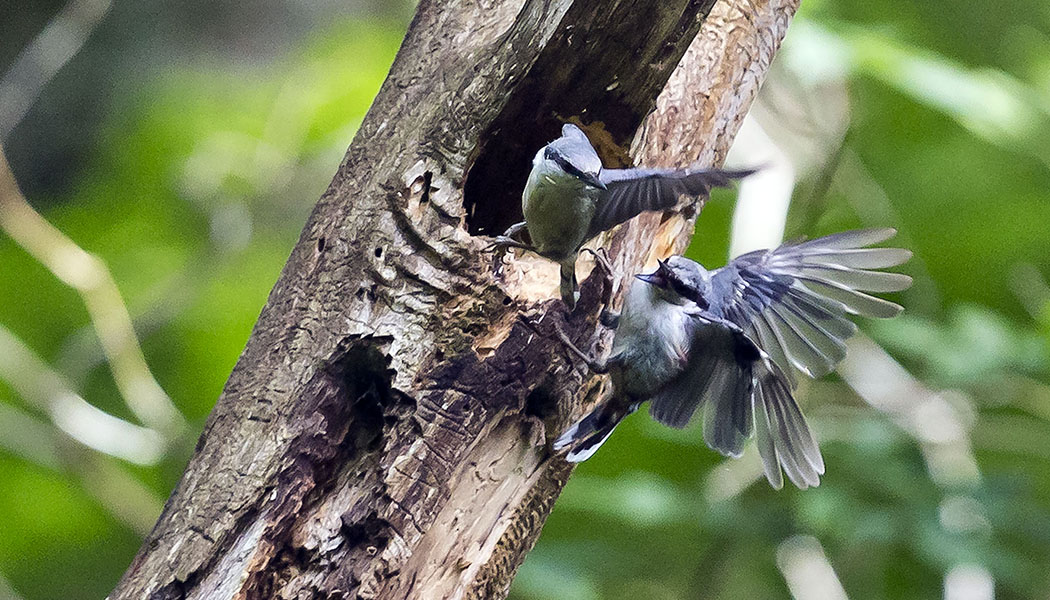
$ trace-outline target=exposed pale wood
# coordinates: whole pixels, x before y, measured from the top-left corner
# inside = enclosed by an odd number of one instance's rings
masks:
[[[566,330],[585,346],[603,349],[609,334],[594,331],[602,295],[611,292],[596,277],[586,279],[577,312],[567,316],[558,300],[554,266],[536,258],[481,255],[485,240],[470,233],[497,230],[520,214],[519,195],[532,153],[556,133],[560,118],[576,117],[591,127],[604,156],[620,161],[631,138],[634,156],[649,164],[720,163],[796,8],[796,1],[710,2],[551,1],[439,2],[423,0],[389,76],[334,178],[310,218],[201,437],[196,453],[158,523],[111,598],[497,598],[505,595],[515,570],[533,544],[571,469],[550,455],[545,442],[601,393],[602,381],[576,370],[549,336],[552,323],[566,319]],[[634,273],[646,262],[682,247],[692,231],[685,216],[646,216],[603,239],[620,273]]]

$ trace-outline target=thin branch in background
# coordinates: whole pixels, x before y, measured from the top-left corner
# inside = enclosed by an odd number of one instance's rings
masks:
[[[32,208],[22,195],[0,147],[0,226],[14,241],[51,271],[55,276],[78,292],[84,302],[109,363],[116,384],[130,410],[144,424],[173,438],[182,428],[185,420],[150,372],[135,334],[130,316],[114,280],[102,261],[79,247]]]
[[[59,374],[52,370],[6,328],[0,325],[0,356],[5,357],[0,363],[0,378],[6,381],[23,399],[49,416],[56,427],[78,442],[96,451],[140,465],[155,465],[163,457],[166,445],[164,437],[157,431],[139,426],[109,414],[90,404],[72,390]]]
[[[59,470],[63,467],[62,451],[55,435],[55,425],[46,422],[22,409],[4,402],[0,402],[0,447],[32,463],[51,470]]]
[[[146,536],[163,507],[163,499],[114,462],[110,457],[98,454],[62,433],[52,424],[43,421],[25,411],[5,403],[0,403],[0,447],[29,462],[50,470],[76,478],[84,490],[95,499],[106,512],[140,536]],[[0,600],[5,600],[3,582],[0,578]]]
[[[953,392],[937,392],[926,387],[877,344],[861,333],[848,341],[848,353],[838,370],[843,378],[868,404],[882,412],[918,442],[932,479],[943,488],[965,487],[979,483],[981,478],[969,434],[970,424],[964,413],[976,413],[972,405],[964,410],[959,405],[970,401],[960,394]]]
[[[4,577],[0,574],[0,600],[23,600],[23,597],[18,594]]]
[[[24,117],[35,102],[44,86],[77,54],[95,28],[107,14],[112,4],[111,0],[71,0],[20,54],[9,70],[0,79],[0,141],[6,141],[11,132]]]
[[[156,282],[136,297],[138,306],[128,306],[132,318],[134,331],[141,337],[146,338],[169,324],[202,295],[205,282],[213,280],[223,260],[230,256],[214,251],[196,253],[188,262],[192,269],[184,268],[173,272],[167,277]],[[106,362],[107,357],[90,322],[67,335],[53,363],[60,365],[63,373],[74,383],[81,381],[93,370]]]
[[[809,231],[813,229],[820,217],[827,208],[829,193],[849,140],[849,128],[834,149],[816,173],[815,179],[808,192],[797,204],[798,210],[798,216],[794,221],[794,225],[800,225],[803,231]]]
[[[795,536],[787,539],[778,546],[776,554],[776,562],[786,581],[792,597],[796,600],[848,600],[848,597],[821,544],[816,538],[809,536]]]

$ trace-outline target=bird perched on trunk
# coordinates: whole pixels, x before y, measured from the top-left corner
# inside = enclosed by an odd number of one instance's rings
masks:
[[[555,451],[567,450],[568,461],[584,461],[607,439],[617,424],[643,402],[650,401],[650,415],[660,423],[683,429],[698,409],[704,406],[703,437],[708,446],[727,456],[738,457],[753,430],[766,476],[775,489],[783,485],[782,470],[799,489],[818,485],[825,468],[820,452],[793,395],[792,368],[815,378],[830,372],[846,355],[844,341],[857,331],[847,314],[889,318],[901,312],[900,305],[863,293],[901,291],[912,283],[907,275],[869,270],[896,266],[910,259],[910,250],[868,247],[893,237],[894,229],[873,229],[846,232],[742,255],[713,273],[685,257],[675,256],[661,263],[655,272],[636,276],[618,321],[609,359],[597,362],[575,347],[559,329],[563,342],[596,372],[611,372],[614,389],[612,397],[566,431],[554,444]]]
[[[514,225],[493,241],[492,247],[518,247],[530,250],[561,265],[561,296],[570,308],[575,306],[577,285],[575,275],[575,260],[582,245],[599,234],[645,211],[667,210],[675,206],[680,196],[706,197],[713,186],[729,187],[731,181],[752,174],[754,170],[730,171],[714,169],[652,169],[648,168],[604,169],[597,153],[582,130],[573,124],[564,124],[561,136],[537,152],[522,197],[522,207],[525,221]],[[513,237],[527,227],[531,240],[531,246],[518,241]]]

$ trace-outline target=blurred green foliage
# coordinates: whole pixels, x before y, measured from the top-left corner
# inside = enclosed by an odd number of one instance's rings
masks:
[[[860,325],[915,377],[914,397],[899,398],[905,406],[925,393],[940,397],[961,421],[980,475],[976,480],[945,480],[931,471],[931,442],[886,412],[871,407],[836,376],[807,385],[799,394],[822,443],[829,470],[819,489],[773,491],[742,461],[727,462],[703,446],[698,430],[671,431],[638,414],[627,421],[595,457],[577,469],[511,591],[516,600],[626,598],[788,598],[785,574],[795,539],[815,539],[851,599],[943,597],[946,573],[961,565],[978,565],[992,575],[998,598],[1036,598],[1050,595],[1050,448],[1050,201],[1050,8],[1032,0],[960,8],[944,2],[905,4],[884,0],[844,4],[815,0],[805,3],[786,44],[815,71],[829,72],[845,83],[851,109],[848,135],[822,170],[832,183],[824,191],[812,177],[801,183],[788,220],[788,236],[814,235],[861,225],[895,225],[916,256],[904,269],[916,277],[915,287],[898,298],[909,311],[894,321]],[[400,18],[339,19],[309,35],[294,52],[259,65],[229,67],[190,62],[139,76],[137,91],[110,104],[94,151],[64,191],[30,198],[61,231],[106,262],[125,297],[153,373],[195,427],[157,466],[118,466],[162,502],[172,488],[312,205],[327,184],[395,54],[407,22]],[[104,597],[137,550],[140,536],[85,484],[71,450],[60,443],[57,462],[25,448],[0,429],[0,576],[26,600]],[[0,237],[0,322],[98,407],[130,420],[78,297],[6,237]],[[705,209],[692,255],[713,267],[725,261],[733,195],[721,193]],[[49,418],[0,380],[0,401],[43,426]],[[725,478],[744,482],[723,495]]]
[[[323,191],[395,55],[406,24],[398,20],[343,20],[326,26],[302,42],[301,49],[270,64],[231,73],[228,68],[189,66],[144,79],[140,91],[111,107],[94,155],[63,196],[30,200],[50,207],[45,216],[78,244],[106,261],[127,302],[153,373],[194,427],[160,465],[128,469],[151,488],[160,504],[177,481],[203,423],[228,376],[314,202]],[[32,462],[0,439],[0,486],[0,573],[25,599],[101,598],[110,591],[138,548],[141,539],[83,490],[75,473]],[[76,391],[104,410],[129,419],[79,297],[4,235],[0,242],[0,322],[67,378]],[[0,381],[0,401],[25,409],[27,404]]]

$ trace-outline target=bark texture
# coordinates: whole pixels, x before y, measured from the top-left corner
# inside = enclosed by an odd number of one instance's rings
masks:
[[[394,65],[328,190],[316,206],[163,514],[111,598],[501,598],[535,539],[572,468],[550,455],[546,441],[601,395],[603,382],[576,369],[550,336],[552,323],[559,322],[582,346],[602,351],[610,336],[594,327],[603,298],[618,304],[622,286],[587,278],[578,310],[568,315],[557,298],[557,266],[542,259],[482,254],[485,237],[520,218],[520,195],[532,155],[570,117],[586,124],[608,165],[637,161],[665,166],[720,163],[797,8],[797,0],[644,1],[566,0],[422,1]],[[686,245],[695,213],[643,216],[601,239],[622,278]]]

